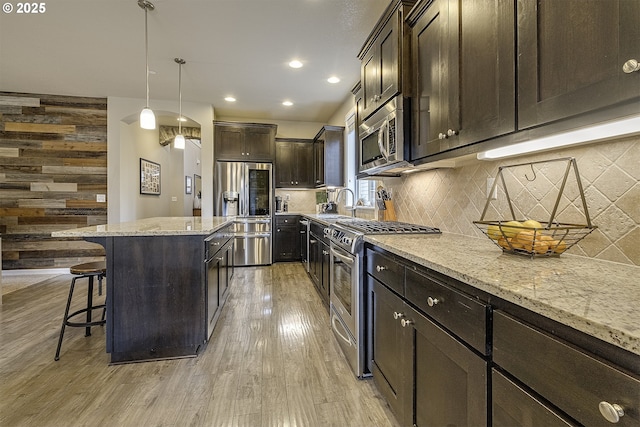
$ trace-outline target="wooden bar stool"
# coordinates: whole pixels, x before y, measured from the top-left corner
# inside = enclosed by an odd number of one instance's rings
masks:
[[[85,336],[91,336],[91,327],[105,324],[106,304],[93,305],[93,300],[94,278],[98,278],[99,288],[99,295],[102,295],[102,281],[106,274],[106,265],[105,261],[98,261],[96,262],[90,262],[76,265],[70,268],[70,273],[76,275],[71,282],[70,289],[60,333],[59,339],[55,356],[57,362],[59,359],[62,342],[66,326],[75,327],[86,327]],[[86,307],[69,314],[71,304],[76,281],[88,277],[87,303]],[[103,309],[101,320],[92,320],[92,310]],[[86,312],[86,322],[75,322],[71,321],[72,318]]]

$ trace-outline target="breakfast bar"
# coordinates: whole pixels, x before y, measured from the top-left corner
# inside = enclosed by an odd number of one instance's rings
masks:
[[[107,298],[106,349],[113,364],[159,359],[195,356],[208,339],[207,320],[206,254],[205,239],[230,224],[230,218],[169,217],[165,218],[150,218],[118,224],[101,225],[54,232],[54,237],[79,237],[102,245],[106,249],[107,283]]]

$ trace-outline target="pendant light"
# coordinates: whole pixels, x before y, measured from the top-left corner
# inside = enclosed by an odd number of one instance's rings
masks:
[[[182,66],[186,63],[183,59],[179,58],[174,58],[174,60],[179,66],[179,118],[178,116],[179,128],[178,133],[175,137],[174,142],[174,147],[177,149],[185,149],[185,139],[181,131],[181,124],[183,120],[181,107],[182,107],[181,81],[181,72]]]
[[[156,121],[154,113],[149,107],[149,75],[148,52],[148,39],[147,16],[147,12],[156,8],[149,0],[138,0],[138,4],[145,12],[145,51],[146,73],[146,105],[140,114],[140,126],[144,129],[156,129]]]

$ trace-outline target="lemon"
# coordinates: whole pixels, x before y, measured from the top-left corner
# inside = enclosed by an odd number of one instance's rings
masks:
[[[541,223],[535,220],[529,219],[523,222],[522,221],[522,226],[526,228],[538,229],[543,227],[542,226]]]
[[[502,225],[502,231],[506,237],[508,237],[513,238],[517,233],[521,231],[522,225],[523,224],[518,221],[509,221],[503,224]]]
[[[488,237],[494,240],[498,240],[502,235],[499,226],[495,225],[489,225],[487,229],[486,233]]]

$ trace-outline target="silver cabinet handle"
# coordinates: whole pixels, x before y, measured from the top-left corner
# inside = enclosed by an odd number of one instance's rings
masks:
[[[440,300],[436,298],[428,297],[427,302],[430,307],[432,307],[436,305],[440,302]]]
[[[445,140],[447,136],[445,135],[447,134],[441,133],[438,134],[438,139],[443,140],[444,138]]]
[[[635,59],[630,59],[624,63],[622,68],[623,72],[629,74],[635,72],[640,71],[640,63]]]
[[[402,327],[407,327],[407,326],[412,324],[415,323],[411,320],[406,319],[402,319],[401,322]]]
[[[388,268],[384,266],[377,265],[376,268],[377,272],[382,272],[380,271],[388,270]]]
[[[398,312],[394,312],[393,316],[395,317],[393,318],[397,320],[402,318],[406,316],[402,313]]]
[[[457,135],[457,131],[456,131],[452,129],[448,129],[447,134],[447,136],[451,137]]]
[[[603,401],[599,403],[599,410],[601,414],[608,422],[613,423],[619,423],[620,418],[624,416],[624,412],[623,408],[619,405],[614,403],[615,404],[610,404],[609,402]]]
[[[312,239],[310,240],[309,241],[310,244],[314,244],[317,243],[317,240]]]
[[[329,255],[329,252],[325,250],[322,250],[322,254],[325,255]]]

